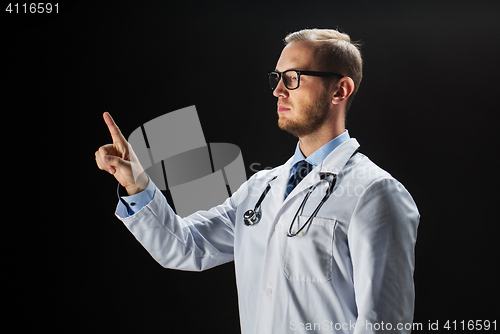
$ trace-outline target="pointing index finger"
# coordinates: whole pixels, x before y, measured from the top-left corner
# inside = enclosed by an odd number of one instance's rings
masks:
[[[104,112],[103,117],[106,124],[110,132],[113,142],[114,143],[121,143],[126,144],[127,142],[123,135],[111,116],[108,112]]]

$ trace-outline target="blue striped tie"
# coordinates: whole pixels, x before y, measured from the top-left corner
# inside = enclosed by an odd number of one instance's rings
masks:
[[[285,195],[285,199],[292,191],[296,186],[313,168],[311,164],[304,160],[300,160],[296,165],[296,171],[290,178],[288,182]]]

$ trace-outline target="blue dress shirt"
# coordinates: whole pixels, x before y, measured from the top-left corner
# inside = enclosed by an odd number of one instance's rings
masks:
[[[306,158],[303,154],[300,149],[300,143],[297,143],[296,149],[294,154],[293,159],[291,164],[290,175],[294,174],[296,170],[296,165],[298,161],[305,160],[311,164],[314,168],[322,162],[335,148],[339,146],[350,138],[348,130],[344,130],[346,131],[325,144],[314,152],[308,157]]]
[[[137,212],[144,207],[151,201],[155,194],[156,186],[150,178],[147,188],[141,192],[130,196],[120,196],[120,184],[118,187],[117,193],[120,200],[121,205],[120,211],[123,216],[130,216]]]

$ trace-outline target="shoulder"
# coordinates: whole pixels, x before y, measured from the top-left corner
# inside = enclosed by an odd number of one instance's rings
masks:
[[[361,152],[357,152],[349,162],[346,166],[346,168],[352,168],[359,171],[364,171],[371,172],[371,176],[375,178],[386,178],[392,176],[386,171],[373,162],[370,158]]]
[[[349,162],[344,169],[339,175],[339,180],[342,173],[343,183],[346,184],[351,183],[353,187],[353,191],[357,196],[357,203],[355,211],[361,209],[370,209],[371,212],[377,211],[382,212],[395,211],[393,212],[410,211],[418,215],[418,211],[415,202],[406,188],[396,179],[389,173],[371,161],[368,157],[358,152]]]
[[[338,175],[339,182],[349,182],[353,184],[358,184],[367,187],[374,182],[386,179],[390,179],[395,180],[392,175],[380,167],[370,160],[367,156],[363,154],[358,152],[350,159],[342,170]]]
[[[258,171],[254,174],[248,179],[247,183],[264,182],[268,182],[273,178],[277,176],[281,173],[282,173],[283,169],[289,169],[291,165],[292,159],[293,161],[293,155],[292,157],[282,164],[273,168],[268,167],[262,170]]]

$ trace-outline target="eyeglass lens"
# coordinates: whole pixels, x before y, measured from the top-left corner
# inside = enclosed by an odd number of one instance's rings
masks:
[[[297,72],[292,70],[293,71],[288,71],[281,73],[281,76],[284,82],[285,87],[289,89],[294,89],[298,87],[299,83],[299,76]],[[269,79],[271,87],[274,90],[277,86],[280,80],[280,73],[276,72],[271,72],[269,75]]]

